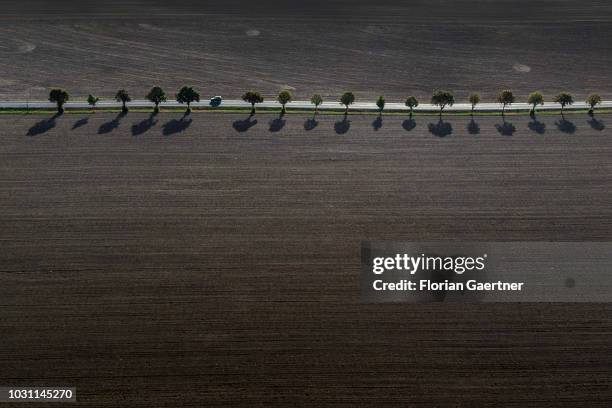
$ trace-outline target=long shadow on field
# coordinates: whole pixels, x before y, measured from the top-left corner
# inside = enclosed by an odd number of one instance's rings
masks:
[[[157,124],[157,120],[155,118],[157,114],[155,113],[151,113],[149,117],[146,119],[132,126],[131,131],[132,135],[135,136],[141,135],[149,130]]]
[[[120,121],[127,114],[124,112],[120,112],[114,119],[101,125],[98,130],[98,134],[106,134],[111,132],[117,128],[119,127]]]
[[[562,116],[561,120],[557,121],[556,125],[559,130],[564,133],[571,134],[575,133],[577,128],[573,122],[569,121],[563,116]]]
[[[513,136],[513,135],[516,131],[516,127],[510,122],[506,121],[505,117],[504,115],[502,124],[496,124],[495,126],[498,132],[503,136]]]
[[[83,118],[81,119],[76,121],[73,125],[71,129],[74,130],[79,128],[87,124],[89,119],[90,118]]]
[[[307,119],[304,123],[304,128],[306,131],[310,131],[316,128],[317,127],[319,122],[316,120],[316,116],[312,116],[314,117]]]
[[[279,117],[269,122],[269,131],[272,132],[278,132],[283,129],[286,124],[286,120],[282,118],[284,117],[282,113]]]
[[[402,124],[403,129],[407,131],[412,131],[416,126],[416,122],[411,116],[410,118],[403,121]]]
[[[349,131],[350,127],[350,120],[348,120],[348,116],[345,114],[342,120],[336,121],[334,125],[334,129],[337,134],[345,134]]]
[[[248,131],[251,127],[255,126],[258,122],[256,119],[252,119],[253,115],[249,115],[249,117],[245,119],[241,120],[234,121],[232,125],[235,130],[242,133]]]
[[[471,117],[471,119],[467,126],[468,133],[474,135],[480,134],[480,125],[475,121],[473,117]]]
[[[588,122],[592,129],[599,131],[603,131],[605,129],[605,125],[603,121],[597,120],[596,118],[592,117]]]
[[[168,136],[185,131],[191,124],[193,120],[191,118],[187,118],[187,113],[179,119],[173,119],[166,123],[162,127],[162,132],[164,136]]]
[[[48,119],[42,120],[33,125],[27,132],[27,136],[36,136],[44,133],[50,130],[56,126],[56,119],[61,115],[57,113]]]
[[[546,124],[537,120],[534,116],[533,120],[528,123],[528,126],[530,130],[538,134],[544,134],[546,131]]]
[[[380,115],[372,122],[372,126],[375,131],[378,131],[383,125],[383,120],[382,115]]]
[[[441,137],[445,137],[451,135],[453,132],[452,125],[448,122],[443,121],[441,117],[437,123],[429,123],[428,128],[429,132],[436,136]]]

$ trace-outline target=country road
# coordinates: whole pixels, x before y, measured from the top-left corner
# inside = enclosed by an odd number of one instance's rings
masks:
[[[36,109],[55,108],[56,104],[46,101],[39,100],[35,101],[14,100],[0,102],[0,109]],[[477,105],[475,112],[494,112],[503,110],[500,103],[482,103]],[[249,108],[250,104],[240,100],[223,100],[219,108]],[[374,111],[379,110],[374,102],[357,102],[350,106],[351,110]],[[287,108],[298,109],[314,109],[314,105],[307,101],[294,101],[287,104]],[[458,103],[451,106],[447,106],[444,111],[470,111],[472,106],[468,103]],[[335,110],[342,109],[343,105],[335,101],[328,101],[319,106],[319,110]],[[154,104],[145,100],[135,100],[127,104],[130,108],[151,108]],[[387,102],[384,110],[405,111],[410,110],[403,103]],[[114,101],[101,101],[97,104],[97,108],[120,108],[122,103]],[[525,103],[515,103],[506,107],[507,110],[530,110],[532,105]],[[90,108],[86,101],[73,101],[65,104],[65,108]],[[539,106],[536,110],[560,110],[560,105],[553,102],[545,102],[543,106]],[[437,106],[430,104],[421,104],[413,111],[430,111],[440,110]],[[256,105],[262,108],[280,108],[280,104],[276,101],[266,101]],[[584,102],[577,102],[565,109],[587,109],[590,107]],[[161,104],[161,107],[180,107],[184,106],[175,101],[169,101]],[[210,106],[207,99],[197,103],[193,103],[191,107],[199,107]],[[605,101],[596,108],[612,108],[612,101]]]

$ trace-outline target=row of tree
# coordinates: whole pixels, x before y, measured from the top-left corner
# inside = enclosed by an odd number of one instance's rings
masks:
[[[176,101],[187,106],[187,114],[191,111],[191,103],[200,101],[200,94],[191,87],[183,86],[176,95]],[[452,92],[439,90],[434,92],[430,103],[440,108],[440,115],[446,106],[454,106],[455,98]],[[160,86],[154,86],[144,97],[155,105],[154,111],[159,113],[159,104],[168,100],[165,92]],[[69,94],[63,89],[54,89],[50,92],[49,100],[57,105],[58,112],[62,114],[64,105],[69,99]],[[503,90],[497,95],[497,100],[502,106],[502,116],[507,107],[516,102],[516,98],[510,90]],[[252,108],[251,113],[254,114],[256,104],[264,102],[264,98],[259,92],[249,91],[242,96],[243,101],[250,103]],[[544,104],[544,97],[541,92],[537,91],[530,94],[527,99],[527,103],[532,105],[531,115],[535,114],[537,106]],[[560,104],[562,113],[565,107],[574,103],[574,98],[570,93],[562,92],[554,98],[554,102]],[[131,101],[131,97],[125,89],[120,89],[115,96],[115,100],[122,103],[122,111],[126,114],[128,110],[127,103]],[[282,114],[286,109],[286,104],[293,100],[293,96],[290,91],[284,90],[279,93],[277,100],[282,105]],[[355,101],[355,95],[351,92],[345,92],[340,99],[340,103],[345,106],[345,113],[348,113],[349,108]],[[589,113],[592,114],[596,106],[602,103],[601,95],[596,94],[590,94],[585,101],[590,107]],[[472,113],[481,101],[479,93],[473,93],[469,95],[468,100],[471,105]],[[410,109],[410,114],[419,104],[418,98],[409,95],[404,104]],[[314,94],[310,101],[315,107],[315,114],[323,101],[321,94]],[[377,99],[376,104],[382,114],[386,103],[385,98],[381,96]],[[89,95],[87,101],[94,108],[101,98]]]

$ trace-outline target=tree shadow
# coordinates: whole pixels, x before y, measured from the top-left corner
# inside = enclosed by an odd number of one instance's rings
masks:
[[[304,123],[304,128],[306,131],[310,131],[316,128],[317,127],[319,122],[316,120],[316,116],[312,116],[314,117],[307,119]]]
[[[127,115],[126,114],[125,112],[120,112],[114,119],[101,125],[98,130],[98,134],[106,134],[111,132],[119,126],[121,118],[122,118]]]
[[[502,124],[496,124],[495,126],[498,132],[503,136],[513,136],[513,135],[516,131],[516,127],[510,122],[506,121],[505,116],[502,116],[503,121]]]
[[[190,116],[187,113],[179,119],[173,119],[166,123],[162,127],[162,132],[164,136],[167,136],[183,132],[190,126],[193,121],[193,119],[186,117]]]
[[[248,118],[241,120],[234,121],[232,125],[235,130],[242,133],[248,131],[251,127],[255,126],[258,122],[256,119],[252,119],[254,115],[249,115]]]
[[[337,134],[345,134],[349,131],[350,127],[350,120],[348,120],[348,115],[344,113],[344,116],[342,120],[336,121],[334,125],[334,129]]]
[[[148,118],[140,122],[133,125],[131,129],[132,136],[137,136],[142,134],[146,132],[150,129],[157,124],[157,120],[155,120],[157,113],[153,112]]]
[[[528,123],[528,126],[530,130],[538,134],[544,134],[546,130],[546,124],[537,120],[536,116],[532,116],[533,120]]]
[[[403,121],[402,124],[403,129],[407,131],[411,131],[416,127],[416,123],[412,116],[410,118]]]
[[[83,118],[81,119],[76,121],[73,125],[71,129],[72,130],[78,129],[79,128],[87,124],[89,118]]]
[[[380,115],[372,122],[372,126],[375,131],[378,131],[383,125],[383,120],[382,115]]]
[[[436,136],[441,137],[445,137],[451,135],[453,131],[452,126],[449,122],[445,122],[441,117],[437,123],[429,123],[428,128],[429,132]]]
[[[56,120],[61,114],[57,113],[49,118],[38,122],[31,127],[27,132],[27,136],[36,136],[44,133],[52,129],[56,126]]]
[[[570,121],[568,121],[563,115],[561,119],[555,123],[557,127],[561,132],[569,134],[574,134],[576,131],[576,127],[574,123]]]
[[[285,116],[283,115],[285,114],[281,113],[278,118],[274,119],[269,122],[269,131],[272,132],[278,132],[283,129],[286,124],[286,120],[282,118]]]
[[[588,122],[592,129],[599,131],[603,131],[605,129],[605,125],[603,121],[598,120],[594,117],[591,117],[591,118]]]
[[[470,121],[467,126],[468,133],[474,135],[480,134],[480,125],[474,120],[473,116],[472,116]]]

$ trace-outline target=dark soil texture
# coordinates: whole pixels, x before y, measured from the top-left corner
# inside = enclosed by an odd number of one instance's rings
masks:
[[[234,0],[212,1],[181,0],[123,1],[66,1],[26,0],[3,5],[0,11],[0,99],[45,99],[51,87],[65,87],[76,98],[85,98],[90,92],[108,99],[123,87],[141,100],[152,85],[162,85],[172,97],[181,85],[190,84],[202,91],[203,96],[221,95],[228,98],[237,98],[248,89],[260,90],[269,99],[285,88],[292,90],[297,98],[305,99],[315,92],[334,99],[345,90],[355,91],[358,100],[373,100],[383,93],[388,100],[402,101],[412,93],[424,101],[436,88],[451,89],[462,102],[472,90],[481,92],[484,100],[492,101],[501,88],[510,88],[523,102],[533,90],[542,90],[549,101],[560,91],[571,91],[582,101],[589,92],[600,92],[606,100],[612,99],[612,3],[605,0],[570,1],[566,0],[480,0],[458,1],[426,0],[407,1],[393,0],[317,0],[313,1],[263,0],[250,2]]]
[[[4,385],[76,385],[80,407],[407,407],[507,406],[512,407],[607,407],[611,398],[612,307],[606,304],[363,304],[359,302],[360,241],[365,240],[431,241],[440,240],[612,240],[612,116],[543,116],[535,121],[523,116],[491,117],[413,117],[361,115],[333,116],[214,114],[100,114],[53,117],[3,116],[0,122],[0,241],[0,382]]]

